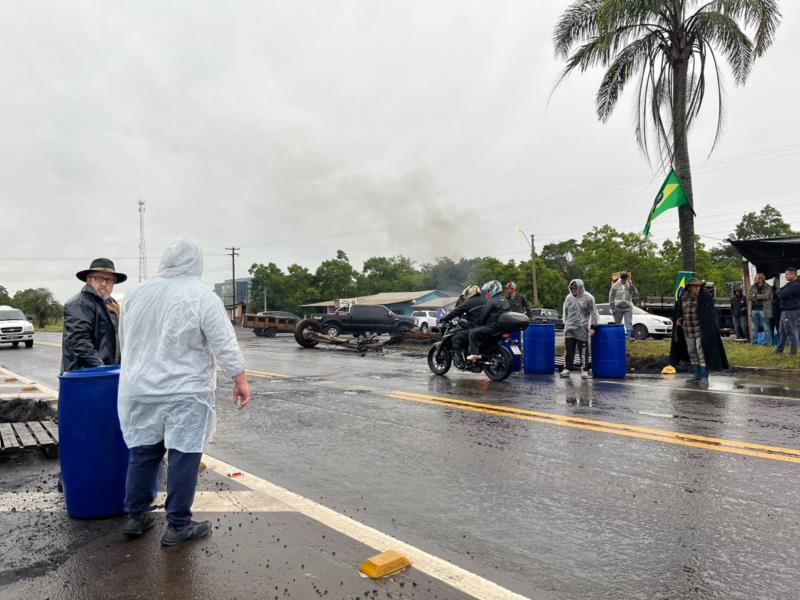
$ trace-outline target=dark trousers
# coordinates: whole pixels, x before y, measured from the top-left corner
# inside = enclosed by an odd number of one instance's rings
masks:
[[[470,329],[469,334],[469,348],[470,354],[476,355],[481,354],[480,349],[482,344],[493,336],[495,332],[494,327],[488,326],[481,326]]]
[[[782,352],[786,344],[789,342],[792,354],[796,354],[798,350],[798,344],[800,341],[798,331],[798,326],[800,319],[800,308],[793,310],[782,310],[780,318],[780,340],[777,347],[778,351]]]
[[[732,317],[735,334],[737,339],[749,339],[748,318],[746,313],[744,314]]]
[[[451,341],[451,345],[454,351],[463,351],[467,349],[468,341],[469,330],[462,330],[457,332],[452,336]]]
[[[565,338],[565,351],[566,351],[564,368],[568,370],[572,370],[574,366],[574,359],[576,347],[577,347],[580,357],[582,370],[588,370],[589,358],[589,351],[588,342],[582,341],[571,337]]]
[[[170,448],[168,452],[166,519],[173,528],[178,529],[190,524],[192,515],[191,508],[195,493],[202,453],[184,453]],[[131,448],[126,484],[125,510],[131,516],[140,516],[149,511],[154,498],[154,491],[160,464],[166,451],[163,440],[156,444]]]

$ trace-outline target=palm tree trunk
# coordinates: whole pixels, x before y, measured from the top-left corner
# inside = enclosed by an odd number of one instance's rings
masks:
[[[694,230],[693,195],[689,153],[688,148],[688,131],[686,115],[688,60],[678,59],[673,66],[672,122],[673,134],[673,166],[690,205],[679,206],[679,229],[682,261],[684,271],[695,271],[695,235]]]

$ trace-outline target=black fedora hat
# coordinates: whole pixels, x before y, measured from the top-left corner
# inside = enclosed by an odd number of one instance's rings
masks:
[[[114,275],[116,279],[116,283],[121,283],[127,280],[127,274],[116,272],[114,264],[110,259],[104,258],[97,258],[92,261],[89,268],[76,273],[76,277],[80,280],[85,282],[89,273],[94,272],[110,273]]]

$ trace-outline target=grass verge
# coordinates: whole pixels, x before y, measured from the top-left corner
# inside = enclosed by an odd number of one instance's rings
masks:
[[[724,345],[729,362],[732,367],[753,367],[779,370],[796,371],[800,372],[800,355],[791,356],[786,349],[783,355],[777,355],[773,346],[761,346],[729,340],[725,341]],[[632,358],[651,359],[668,358],[670,346],[669,340],[641,340],[628,345],[628,356]]]

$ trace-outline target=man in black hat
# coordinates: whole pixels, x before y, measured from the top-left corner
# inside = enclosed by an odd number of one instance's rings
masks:
[[[114,263],[106,258],[97,258],[91,262],[90,267],[77,273],[77,278],[86,283],[81,292],[66,302],[64,310],[64,330],[62,346],[62,372],[119,363],[119,348],[117,332],[119,316],[119,305],[111,296],[114,284],[124,282],[127,278],[126,274],[115,271]]]
[[[686,288],[676,303],[673,319],[676,325],[673,332],[670,354],[670,363],[676,365],[681,361],[687,361],[691,364],[692,376],[687,383],[708,385],[708,370],[720,370],[727,369],[729,365],[721,337],[713,294],[706,286],[706,281],[693,276],[686,284]]]

